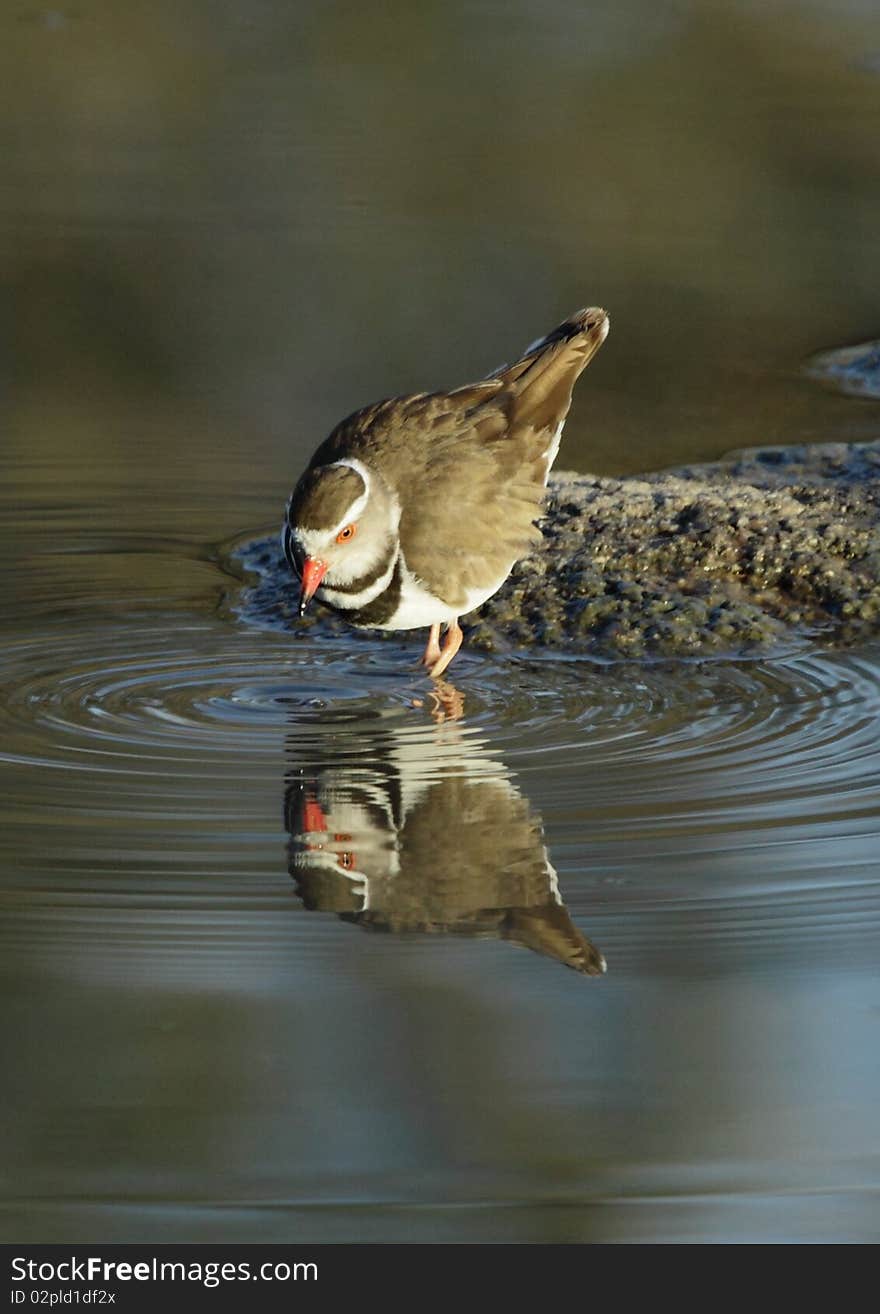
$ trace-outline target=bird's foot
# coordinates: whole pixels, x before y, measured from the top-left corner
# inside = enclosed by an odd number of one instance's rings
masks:
[[[447,629],[443,644],[436,659],[430,667],[429,674],[432,679],[438,679],[448,667],[461,646],[463,638],[463,633],[456,620],[450,623]],[[434,632],[434,627],[432,627],[432,637]]]

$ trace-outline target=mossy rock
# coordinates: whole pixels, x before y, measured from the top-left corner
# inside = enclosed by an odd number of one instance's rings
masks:
[[[880,443],[852,445],[835,444],[743,450],[716,463],[625,479],[558,473],[551,477],[539,549],[516,565],[501,591],[465,620],[470,646],[552,648],[610,657],[671,657],[768,653],[798,635],[851,644],[880,631]],[[356,633],[323,608],[301,621],[296,615],[296,590],[274,539],[259,539],[236,548],[235,562],[258,579],[236,599],[236,611],[253,621],[305,632],[314,625],[330,631]]]

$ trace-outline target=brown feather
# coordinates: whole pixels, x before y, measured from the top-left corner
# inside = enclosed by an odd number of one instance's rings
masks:
[[[322,469],[319,476],[312,465],[299,481],[291,501],[292,522],[304,529],[324,529],[337,524],[348,508],[364,491],[364,481],[356,471],[346,467]]]
[[[345,418],[317,450],[309,466],[313,469],[347,457],[357,457],[379,473],[402,504],[400,536],[407,567],[435,594],[452,607],[466,604],[468,593],[502,582],[512,566],[541,536],[534,523],[540,512],[549,466],[548,452],[569,410],[575,381],[603,342],[608,318],[603,310],[592,308],[580,311],[530,347],[520,359],[483,380],[446,393],[419,394],[380,401]]]

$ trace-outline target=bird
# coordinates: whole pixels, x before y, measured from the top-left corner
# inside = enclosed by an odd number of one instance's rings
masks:
[[[281,537],[284,556],[300,582],[299,616],[315,597],[355,626],[397,631],[430,627],[422,663],[438,681],[460,648],[463,636],[458,618],[482,605],[503,585],[514,566],[542,538],[537,526],[550,470],[557,455],[576,380],[603,343],[610,327],[607,311],[592,307],[580,310],[533,343],[513,363],[451,391],[397,396],[366,406],[342,420],[317,449],[286,503]]]
[[[289,767],[285,783],[285,825],[289,834],[288,869],[306,909],[333,913],[368,930],[500,939],[529,948],[589,977],[605,973],[605,957],[570,919],[547,848],[542,821],[505,764],[479,738],[455,732],[448,724],[432,725],[414,736],[407,718],[374,718],[354,727],[346,709],[320,709],[313,721],[325,731],[344,726],[347,741],[342,761],[336,733],[302,734],[307,722],[298,717],[287,743]]]

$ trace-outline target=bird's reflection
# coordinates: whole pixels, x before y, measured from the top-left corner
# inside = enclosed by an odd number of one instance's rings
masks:
[[[573,923],[559,892],[556,873],[549,860],[540,821],[506,769],[462,723],[436,724],[426,719],[380,717],[356,722],[325,713],[306,727],[300,719],[288,738],[288,772],[284,814],[289,835],[289,870],[306,909],[332,912],[367,929],[395,932],[444,933],[500,939],[532,949],[586,975],[599,975],[605,971],[604,957]]]

